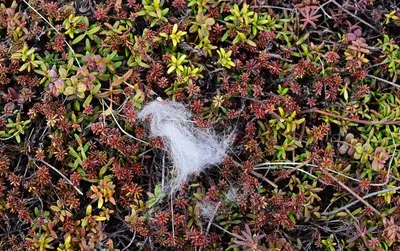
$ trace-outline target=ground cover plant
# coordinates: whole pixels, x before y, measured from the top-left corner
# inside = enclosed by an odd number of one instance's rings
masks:
[[[0,250],[309,250],[400,250],[400,153],[400,80],[400,4],[394,0],[287,0],[253,1],[179,0],[78,0],[74,1],[32,0],[0,0]],[[214,136],[230,140],[222,146],[227,155],[211,161],[196,160],[196,172],[192,173],[187,160],[177,168],[173,166],[177,159],[171,149],[180,148],[179,141],[166,133],[151,138],[152,117],[144,116],[148,104],[155,100],[176,102],[182,114],[168,114],[188,120],[176,123],[181,127],[188,126],[200,136],[211,130]],[[166,182],[177,178],[180,182],[174,191],[166,189]]]

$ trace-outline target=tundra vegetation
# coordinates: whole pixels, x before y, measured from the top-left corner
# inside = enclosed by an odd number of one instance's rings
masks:
[[[396,0],[272,0],[268,1],[188,0],[72,0],[0,0],[0,250],[269,250],[400,250],[400,86],[398,78],[400,71],[400,5]],[[221,145],[226,154],[211,161],[199,159],[180,161],[179,168],[174,166],[175,156],[170,150],[184,147],[179,144],[186,134],[151,137],[150,124],[157,123],[146,105],[158,99],[176,102],[179,114],[168,114],[173,118],[181,117],[192,130],[210,140],[214,137],[229,138],[229,143]],[[213,151],[191,144],[187,149],[197,149],[206,155]],[[171,181],[180,186],[170,193],[166,187]],[[144,108],[151,117],[142,118]],[[186,152],[178,157],[195,156]]]

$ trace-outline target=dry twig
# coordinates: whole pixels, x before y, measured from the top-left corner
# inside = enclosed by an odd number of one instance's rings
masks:
[[[46,18],[42,15],[31,5],[25,0],[23,0],[24,3],[28,5],[29,9],[30,8],[46,22],[57,34],[61,35],[61,34]],[[72,53],[73,54],[78,66],[81,67],[81,66],[77,58],[74,50],[71,46],[66,40],[65,38],[63,39],[66,45],[68,46]]]
[[[366,201],[352,190],[347,186],[323,168],[320,168],[320,171],[323,173],[338,184],[343,188],[349,192],[351,194],[358,200],[368,207],[375,213],[380,216],[382,216],[381,213]]]
[[[372,121],[356,119],[352,119],[344,116],[342,116],[325,111],[321,110],[317,108],[310,108],[312,109],[305,110],[300,113],[306,114],[304,113],[317,113],[331,117],[344,120],[361,124],[370,125],[400,125],[400,121],[388,121],[384,120],[376,121]]]
[[[32,158],[28,156],[30,160],[36,161],[40,161],[41,162],[47,166],[49,167],[56,172],[72,186],[80,195],[83,195],[83,192],[73,184],[71,180],[70,180],[63,174],[60,171],[50,164],[42,160],[37,159],[33,158]],[[38,167],[38,166],[35,162],[34,164]]]
[[[361,201],[357,199],[356,200],[342,207],[329,212],[325,212],[321,213],[321,215],[328,216],[333,215],[337,213],[347,209],[353,206],[362,201]],[[385,189],[375,192],[369,194],[362,197],[362,198],[364,201],[369,198],[375,196],[386,193],[394,191],[400,190],[400,187],[391,187],[393,188],[389,188]]]
[[[400,88],[400,85],[394,83],[390,81],[377,77],[373,75],[367,74],[366,76],[374,79],[385,83],[388,84],[389,84],[396,87]]]

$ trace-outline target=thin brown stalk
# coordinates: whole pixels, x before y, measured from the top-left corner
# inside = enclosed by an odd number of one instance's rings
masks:
[[[383,82],[387,84],[389,84],[396,87],[400,88],[400,85],[394,83],[390,81],[377,77],[373,75],[367,74],[367,77],[369,77],[379,81]]]
[[[358,200],[371,209],[373,212],[382,217],[381,213],[371,205],[365,200],[356,193],[343,183],[323,168],[320,168],[320,171],[323,173],[338,184],[343,188],[349,192],[351,194]]]
[[[251,170],[251,173],[252,175],[265,181],[269,184],[275,188],[279,188],[278,187],[275,183],[268,179],[264,176],[258,173],[253,170],[252,172]],[[234,164],[239,167],[243,168],[243,165],[235,161],[233,161]]]
[[[25,0],[23,0],[24,3],[28,5],[29,9],[30,8],[46,22],[57,34],[61,35],[61,34],[46,18],[41,14],[31,5]],[[72,53],[73,54],[78,66],[81,67],[81,66],[77,58],[74,50],[70,44],[65,40],[67,39],[63,39],[65,44],[68,46]]]
[[[352,13],[346,9],[340,4],[338,3],[334,0],[332,0],[328,1],[334,4],[343,11],[357,20],[374,30],[378,32],[379,33],[381,33],[378,29],[369,23]]]
[[[251,171],[251,173],[252,175],[265,181],[275,188],[278,188],[278,186],[273,182],[262,175],[254,171]]]
[[[372,121],[356,119],[352,119],[345,116],[342,116],[325,111],[321,110],[317,108],[310,108],[312,109],[305,110],[300,113],[317,113],[331,117],[340,119],[344,120],[361,124],[370,125],[400,125],[400,121],[388,121],[384,120],[376,121]]]
[[[290,11],[294,11],[294,9],[290,8],[281,7],[277,6],[266,5],[263,5],[259,6],[252,6],[249,8],[254,9],[261,9],[261,8],[276,9]]]
[[[296,171],[305,166],[308,166],[306,165],[310,162],[308,161],[305,162],[300,164],[296,166],[288,172],[290,173],[288,174],[291,174]],[[275,183],[280,181],[281,180],[285,178],[283,177],[277,177],[274,181]]]
[[[48,163],[42,160],[39,160],[34,158],[30,158],[31,160],[36,161],[42,162],[44,164],[49,167],[56,172],[72,186],[73,186],[74,189],[81,195],[83,195],[83,192],[77,187],[73,184],[71,180],[70,180],[63,174],[57,169],[55,167]],[[37,166],[36,162],[35,165]]]
[[[353,206],[362,201],[361,201],[357,199],[356,200],[344,206],[329,212],[320,213],[322,214],[320,215],[327,216],[333,215],[335,214],[345,210]],[[394,187],[385,189],[375,192],[369,194],[362,197],[362,198],[364,201],[369,198],[375,196],[393,191],[395,191],[400,190],[400,186],[398,187]]]

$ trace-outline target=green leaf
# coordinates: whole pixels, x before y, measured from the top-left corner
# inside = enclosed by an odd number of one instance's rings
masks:
[[[39,70],[34,70],[34,72],[40,75],[44,76],[47,74],[43,71]]]
[[[222,42],[224,42],[229,36],[229,31],[228,31],[222,36],[221,41]]]
[[[238,34],[232,42],[234,44],[238,43],[240,40],[240,38]]]
[[[97,84],[91,91],[91,94],[96,95],[99,91],[101,87],[101,84]]]
[[[246,40],[246,35],[244,33],[238,32],[237,31],[237,35],[240,39],[241,40]]]
[[[75,91],[75,89],[71,86],[67,87],[64,91],[64,94],[67,96],[73,95]]]
[[[94,219],[95,217],[95,221],[105,221],[107,218],[104,216],[95,216]]]
[[[72,45],[73,43],[73,45],[78,43],[83,40],[86,34],[84,34],[86,33],[82,34],[75,38],[71,43]]]
[[[53,205],[51,206],[50,207],[51,210],[56,212],[60,212],[62,210],[58,207]]]
[[[153,198],[149,200],[148,200],[147,204],[148,202],[148,208],[152,208],[156,203],[157,202],[157,198]]]
[[[88,38],[86,38],[85,43],[85,49],[86,51],[90,51],[91,49],[91,47],[90,42]],[[90,38],[90,35],[89,36]]]
[[[90,203],[86,209],[86,211],[85,215],[87,216],[91,215],[92,211],[92,205],[91,207]]]
[[[136,12],[135,15],[138,16],[142,16],[146,15],[147,12],[144,10],[138,12]]]
[[[85,217],[82,221],[81,225],[82,227],[86,227],[88,223],[88,217]]]
[[[79,156],[77,152],[70,146],[69,147],[69,153],[72,157],[77,158],[79,158]]]
[[[75,100],[74,104],[74,108],[76,111],[80,111],[80,102],[77,100]]]
[[[98,200],[98,209],[99,209],[103,206],[104,200],[101,196]]]
[[[95,27],[90,30],[86,32],[87,33],[85,34],[92,35],[98,32],[101,28],[101,26],[97,26]]]
[[[88,96],[84,102],[82,106],[85,107],[90,104],[93,98],[93,95],[92,94],[88,95]]]
[[[194,193],[193,195],[197,200],[202,201],[202,199],[203,199],[201,195],[197,193]]]
[[[36,207],[35,206],[34,211],[35,215],[38,216],[39,216],[39,209]]]
[[[150,68],[150,65],[147,64],[141,61],[137,64],[140,66],[144,68]]]
[[[29,62],[28,62],[24,64],[20,67],[19,71],[21,71],[21,72],[28,68],[29,64]]]
[[[167,70],[167,74],[171,74],[176,68],[174,65],[172,66]]]
[[[79,146],[82,146],[82,142],[79,136],[80,135],[74,134],[75,140],[78,142]]]
[[[108,165],[105,165],[100,169],[99,174],[99,178],[103,178],[104,174],[106,173],[108,169]]]
[[[25,54],[28,56],[32,54],[33,52],[34,54],[35,48],[32,48]]]
[[[17,143],[20,143],[21,141],[20,135],[18,134],[15,135],[15,136]]]
[[[89,141],[84,145],[83,150],[85,153],[88,151],[90,143],[90,141]]]
[[[258,46],[255,44],[256,43],[251,40],[247,39],[247,40],[244,41],[251,46],[256,47]]]

